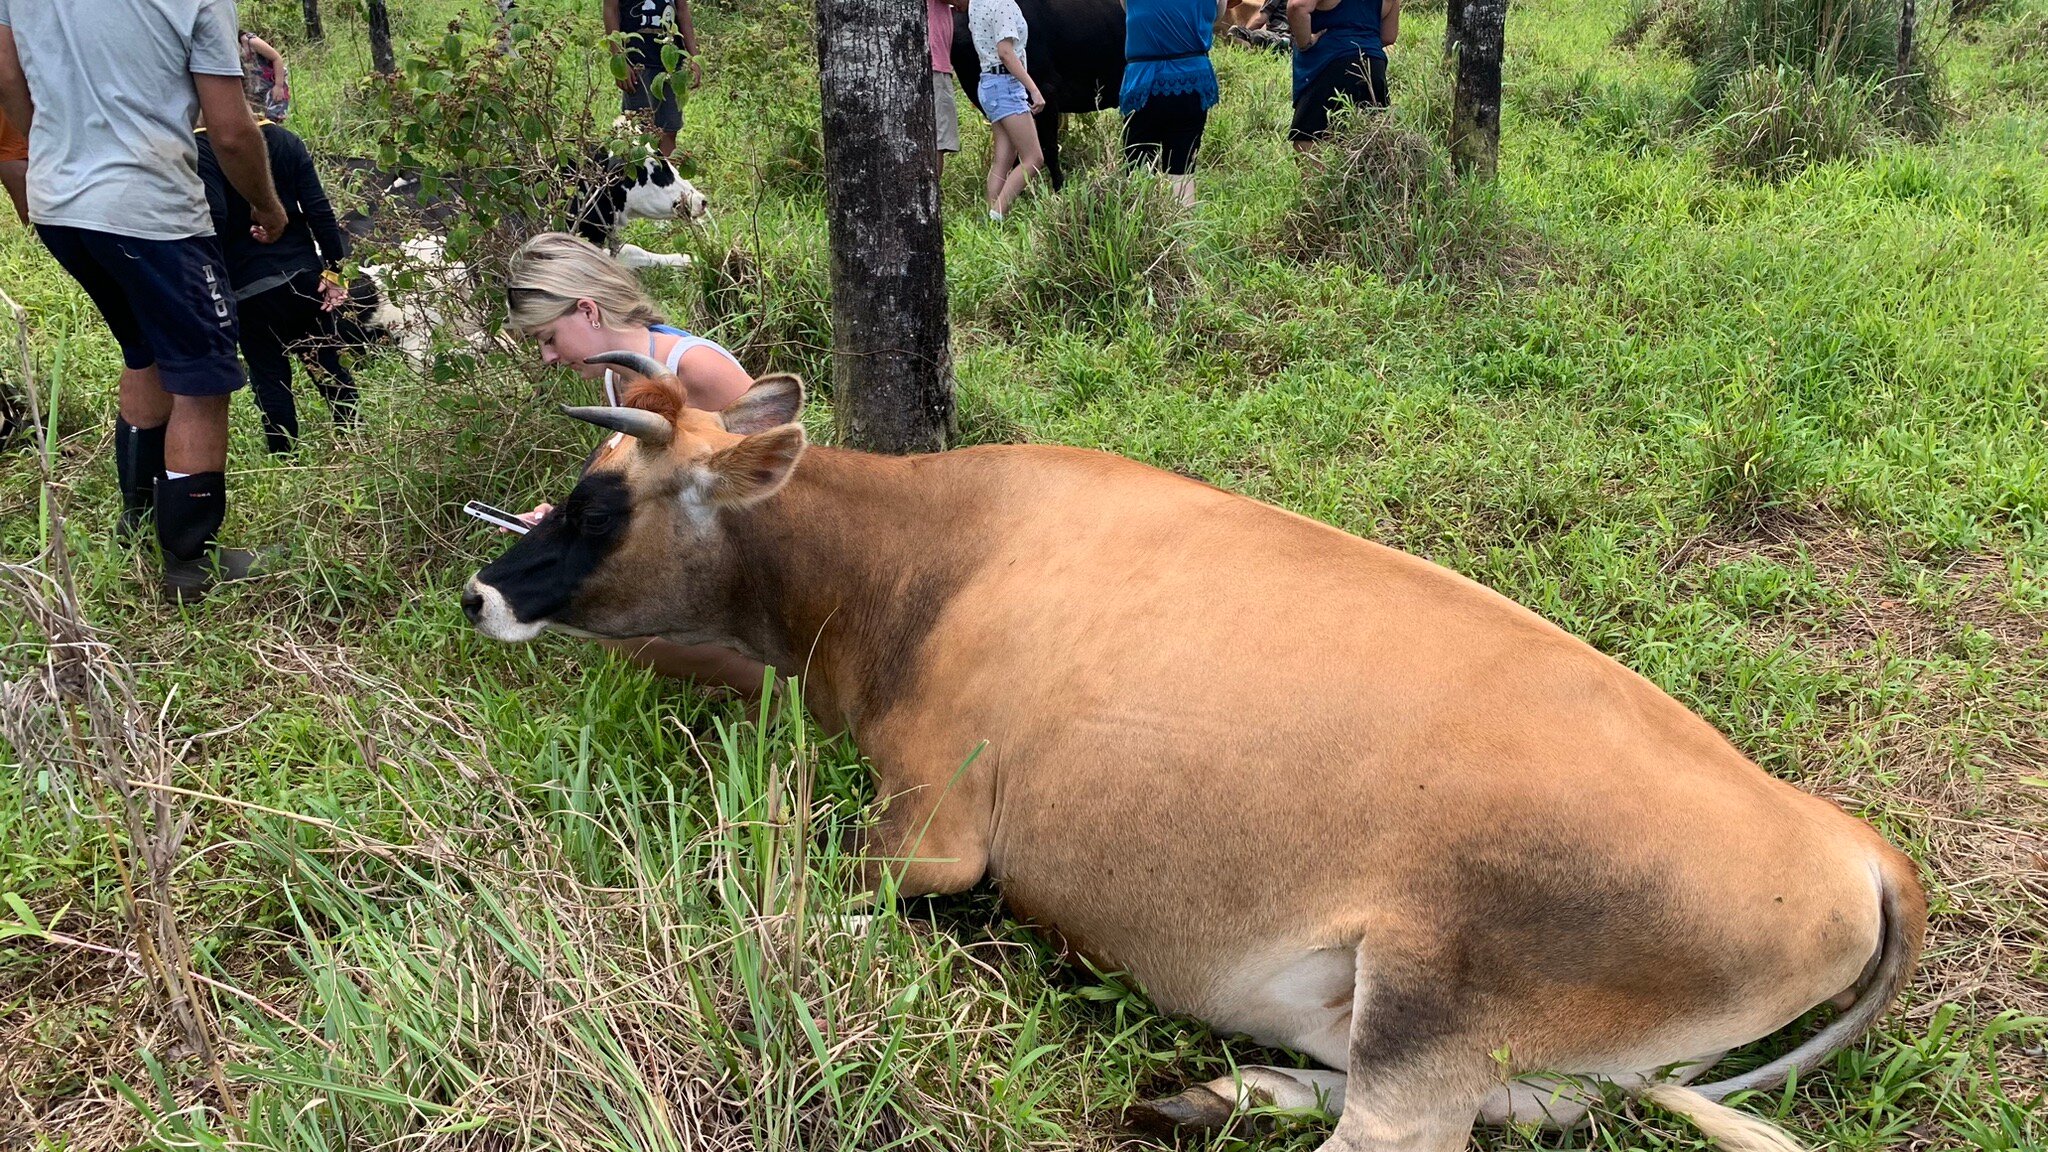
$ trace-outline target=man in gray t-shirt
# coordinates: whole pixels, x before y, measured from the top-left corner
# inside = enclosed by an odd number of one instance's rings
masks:
[[[115,462],[124,500],[123,529],[133,533],[153,509],[167,592],[182,601],[202,596],[215,582],[252,574],[258,554],[215,545],[225,513],[225,469],[229,396],[244,383],[236,357],[237,323],[233,296],[198,171],[193,125],[203,110],[220,167],[253,207],[253,236],[266,243],[283,232],[287,218],[269,177],[266,145],[244,99],[234,0],[0,0],[0,110],[29,138],[28,215],[48,250],[95,302],[123,351]]]

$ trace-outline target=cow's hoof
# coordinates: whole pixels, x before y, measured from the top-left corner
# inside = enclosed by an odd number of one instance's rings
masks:
[[[1148,1135],[1169,1137],[1176,1133],[1191,1130],[1219,1130],[1228,1126],[1234,1113],[1233,1104],[1205,1086],[1194,1086],[1168,1098],[1136,1102],[1125,1109],[1123,1126]]]

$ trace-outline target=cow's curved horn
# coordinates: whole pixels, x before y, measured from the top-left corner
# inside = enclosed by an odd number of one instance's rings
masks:
[[[635,437],[643,446],[657,448],[669,446],[674,436],[674,427],[668,419],[654,412],[636,408],[601,406],[564,406],[561,411],[568,416]]]
[[[590,356],[585,359],[586,363],[617,365],[648,379],[663,379],[671,375],[664,364],[647,355],[629,351],[611,351]]]

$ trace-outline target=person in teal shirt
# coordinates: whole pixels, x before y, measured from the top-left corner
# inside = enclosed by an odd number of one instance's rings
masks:
[[[1183,204],[1194,203],[1192,164],[1205,128],[1207,115],[1218,99],[1217,79],[1209,57],[1215,25],[1222,19],[1229,0],[1126,0],[1126,64],[1118,108],[1124,117],[1123,138],[1126,160],[1133,165],[1148,164],[1165,170]]]
[[[1293,97],[1295,110],[1288,136],[1300,150],[1327,136],[1329,116],[1340,98],[1368,107],[1387,107],[1386,48],[1397,40],[1400,0],[1288,0],[1287,11],[1293,49]]]

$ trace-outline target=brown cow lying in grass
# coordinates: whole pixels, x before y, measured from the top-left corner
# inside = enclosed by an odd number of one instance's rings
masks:
[[[722,416],[682,408],[682,391],[650,359],[614,353],[610,361],[646,375],[621,407],[570,411],[619,432],[564,503],[469,583],[464,610],[488,636],[524,642],[544,630],[725,645],[806,677],[806,698],[824,723],[848,728],[877,768],[884,804],[871,846],[909,893],[956,893],[992,876],[1012,908],[1099,963],[1131,972],[1161,1008],[1311,1056],[1335,1072],[1258,1068],[1132,1110],[1143,1123],[1215,1125],[1246,1102],[1325,1107],[1341,1116],[1326,1149],[1446,1152],[1464,1147],[1475,1120],[1575,1123],[1591,1098],[1581,1076],[1653,1100],[1736,1149],[1796,1148],[1778,1129],[1713,1101],[1812,1069],[1875,1022],[1906,981],[1925,930],[1925,901],[1911,861],[1835,806],[1767,776],[1699,718],[1642,678],[1507,599],[1440,567],[1252,500],[1104,453],[1040,446],[992,446],[904,459],[805,445],[795,380],[769,377]],[[1733,1080],[1685,1089],[1724,1052],[1766,1036],[1828,1000],[1842,1013],[1795,1051]]]

